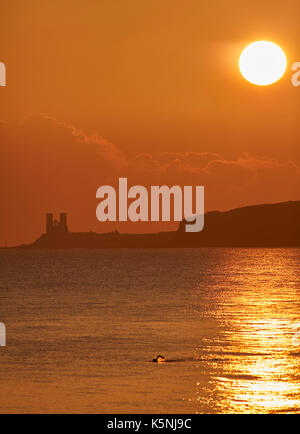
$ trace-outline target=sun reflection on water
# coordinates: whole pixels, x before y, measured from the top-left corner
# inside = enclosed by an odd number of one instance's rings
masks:
[[[212,332],[204,347],[200,344],[198,350],[202,354],[198,369],[212,372],[208,386],[198,383],[192,400],[198,405],[198,413],[300,413],[300,347],[295,346],[293,324],[299,321],[300,309],[300,280],[291,270],[290,257],[282,254],[280,250],[265,251],[263,258],[258,255],[256,262],[248,263],[246,254],[242,271],[234,262],[224,258],[223,268],[226,272],[226,288],[219,289],[212,282],[206,282],[206,290],[201,289],[201,283],[196,290],[193,303],[207,304],[213,290],[215,300],[208,312],[202,311],[202,317],[214,317],[218,322],[218,329]]]

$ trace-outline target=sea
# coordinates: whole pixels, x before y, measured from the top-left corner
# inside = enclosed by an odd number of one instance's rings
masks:
[[[0,347],[0,413],[118,413],[138,414],[269,413],[300,413],[300,249],[198,249],[27,250],[9,249],[0,251],[0,320],[6,327],[6,346]],[[158,355],[166,356],[166,363],[157,364],[151,361]]]

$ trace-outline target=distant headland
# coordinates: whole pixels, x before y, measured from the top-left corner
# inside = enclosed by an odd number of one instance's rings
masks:
[[[46,214],[46,233],[42,234],[36,241],[29,245],[18,246],[19,248],[28,249],[75,249],[79,248],[88,249],[121,248],[177,248],[200,247],[300,247],[300,200],[274,204],[268,204],[244,207],[225,212],[208,212],[205,216],[205,226],[203,231],[198,233],[185,233],[185,221],[181,222],[177,231],[145,234],[129,234],[116,232],[106,233],[97,233],[93,232],[81,233],[69,232],[66,213],[61,213],[59,221],[53,220],[53,214]]]

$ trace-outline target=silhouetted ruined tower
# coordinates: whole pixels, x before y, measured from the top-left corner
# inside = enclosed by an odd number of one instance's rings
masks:
[[[46,213],[46,233],[48,234],[52,232],[54,224],[53,226],[53,215],[52,213],[48,213],[47,215]]]
[[[61,213],[60,216],[60,221],[59,225],[61,233],[62,232],[68,232],[67,219],[67,214],[65,213]]]
[[[66,233],[68,232],[67,219],[67,214],[65,213],[61,213],[60,215],[60,219],[59,221],[55,220],[53,220],[53,214],[49,212],[46,216],[46,232],[47,234],[56,233]]]

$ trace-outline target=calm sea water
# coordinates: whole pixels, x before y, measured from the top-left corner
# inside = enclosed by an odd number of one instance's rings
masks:
[[[295,334],[297,321],[300,329],[300,249],[163,249],[158,250],[42,251],[0,251],[0,320],[7,326],[7,347],[0,347],[0,412],[179,413],[284,413],[289,412],[300,413],[300,341]],[[161,365],[151,363],[152,358],[159,354],[165,355],[171,362]]]

